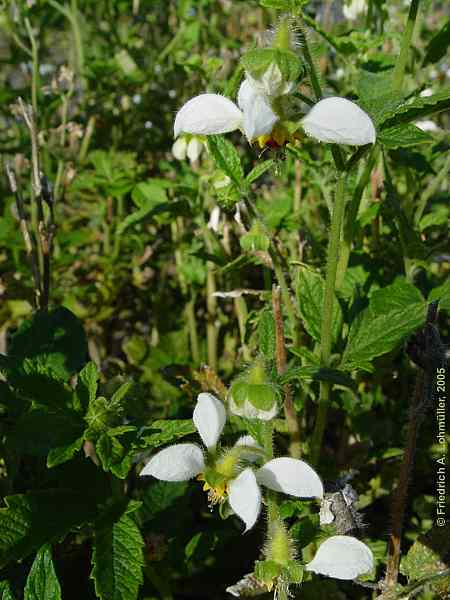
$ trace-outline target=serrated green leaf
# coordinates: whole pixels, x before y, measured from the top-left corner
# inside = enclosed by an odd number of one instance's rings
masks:
[[[280,383],[283,384],[296,380],[307,382],[316,381],[328,381],[335,384],[347,387],[351,389],[355,389],[355,382],[345,373],[336,369],[324,368],[313,365],[306,365],[308,366],[297,367],[289,369],[280,379]]]
[[[272,311],[268,310],[264,310],[260,315],[258,322],[258,330],[257,328],[258,335],[259,349],[268,359],[272,359],[275,353],[276,343],[275,323]]]
[[[188,487],[188,482],[166,482],[153,480],[151,484],[146,487],[143,498],[143,504],[139,510],[138,517],[141,524],[144,524],[158,516],[162,512],[169,508],[180,498],[186,494]]]
[[[437,62],[444,57],[450,44],[450,20],[448,20],[436,35],[435,34],[428,44],[425,50],[425,54],[422,65],[425,66],[429,64]]]
[[[53,565],[51,547],[48,545],[44,545],[39,550],[33,563],[26,582],[24,593],[24,600],[61,600],[61,588]]]
[[[8,563],[25,557],[37,548],[48,542],[59,539],[73,528],[93,519],[96,514],[96,505],[88,494],[70,490],[59,490],[49,489],[44,491],[5,497],[6,508],[0,509],[0,569]]]
[[[140,208],[152,205],[153,207],[168,201],[167,194],[165,189],[166,187],[165,183],[158,180],[154,180],[150,179],[150,180],[137,184],[133,189],[131,195],[133,201],[139,209]]]
[[[361,313],[351,326],[347,343],[340,367],[344,370],[350,370],[356,368],[365,368],[375,358],[389,352],[401,343],[411,334],[424,324],[426,315],[427,306],[425,302],[409,304],[408,311],[403,308],[389,311],[383,314],[376,314],[370,307]]]
[[[414,146],[422,144],[432,143],[433,139],[431,136],[414,125],[409,124],[384,128],[377,137],[378,141],[384,145],[387,149],[395,149],[401,147],[405,147]]]
[[[441,285],[433,289],[430,293],[428,297],[428,302],[439,300],[439,309],[445,310],[450,312],[450,276],[448,276],[445,282]]]
[[[383,129],[414,121],[425,117],[429,115],[444,111],[450,109],[450,85],[442,89],[433,95],[424,97],[420,96],[403,102],[389,113],[385,115],[383,122]]]
[[[25,321],[12,339],[9,350],[9,359],[14,362],[15,366],[13,375],[28,374],[39,374],[60,380],[66,381],[84,365],[88,353],[86,336],[82,325],[75,315],[66,308],[61,307],[48,312],[38,312],[29,320]]]
[[[208,138],[208,146],[212,156],[218,168],[222,170],[239,188],[242,184],[244,179],[244,174],[239,155],[236,150],[233,144],[220,135],[210,135]]]
[[[449,568],[449,563],[448,558],[450,551],[450,527],[448,523],[442,527],[435,527],[426,534],[419,537],[410,548],[407,554],[401,559],[400,569],[401,573],[407,577],[409,583],[430,577]],[[450,575],[430,581],[430,586],[437,598],[447,599],[450,592]]]
[[[15,600],[14,596],[13,596],[11,588],[9,582],[5,581],[1,581],[3,582],[0,582],[0,600]]]
[[[155,448],[193,433],[196,431],[193,421],[189,418],[184,420],[178,420],[168,421],[160,420],[153,422],[151,426],[145,429],[142,433],[137,442],[138,447],[142,449]]]
[[[18,452],[38,456],[46,456],[52,448],[63,446],[70,444],[81,436],[84,430],[84,421],[78,414],[68,410],[64,411],[48,411],[39,407],[20,416],[12,427],[7,438],[12,447]]]
[[[54,448],[49,451],[47,458],[47,468],[52,468],[64,463],[72,459],[75,455],[81,448],[83,443],[83,435],[72,442],[65,445]]]
[[[95,400],[97,392],[97,383],[100,375],[97,367],[95,363],[91,361],[85,365],[78,375],[76,393],[79,399],[83,412],[88,408],[89,404]]]
[[[299,273],[296,290],[299,310],[305,328],[312,338],[320,342],[321,333],[322,311],[325,284],[323,278],[318,274],[308,269],[302,268]],[[337,298],[335,297],[333,306],[332,327],[332,333],[333,341],[336,341],[340,332],[342,324],[342,312]]]
[[[447,207],[439,207],[439,208],[429,213],[422,217],[419,223],[419,227],[420,231],[424,231],[428,228],[433,227],[446,226],[448,222],[449,213]]]
[[[370,309],[376,314],[383,314],[392,311],[403,309],[408,309],[410,305],[425,302],[420,290],[404,277],[398,277],[393,284],[374,291],[370,297]]]
[[[143,578],[142,571],[144,563],[143,556],[143,549],[144,543],[139,529],[133,519],[124,513],[118,522],[109,527],[95,529],[92,562],[93,568],[90,576],[94,581],[96,594],[102,600],[136,600]]]
[[[112,430],[109,431],[100,435],[96,443],[96,452],[104,470],[112,472],[118,478],[123,479],[127,476],[131,466],[133,457],[131,453],[128,453],[128,449],[113,435]]]
[[[257,164],[247,175],[245,179],[246,183],[250,184],[257,180],[260,177],[274,165],[274,160],[270,159]]]

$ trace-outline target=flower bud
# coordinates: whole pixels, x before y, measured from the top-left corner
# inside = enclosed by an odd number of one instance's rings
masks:
[[[267,251],[270,245],[270,240],[265,231],[263,227],[259,222],[255,222],[248,233],[244,235],[240,238],[240,242],[241,248],[245,251],[251,252],[260,251]]]
[[[275,417],[278,411],[278,405],[279,393],[277,387],[271,382],[267,376],[263,360],[258,358],[255,363],[249,370],[239,377],[232,383],[229,394],[230,409],[233,414],[247,418],[255,418],[263,420],[269,420]]]

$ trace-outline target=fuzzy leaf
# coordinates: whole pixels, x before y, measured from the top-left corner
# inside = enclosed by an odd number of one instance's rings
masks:
[[[60,380],[66,381],[76,372],[80,370],[86,360],[87,354],[87,342],[82,324],[68,309],[61,307],[48,312],[38,312],[29,320],[24,322],[13,338],[9,350],[9,357],[15,364],[14,374],[40,374]]]
[[[401,147],[407,147],[422,144],[432,143],[433,139],[430,135],[422,131],[414,125],[410,124],[394,126],[382,130],[378,136],[378,140],[388,149],[393,149]]]
[[[301,269],[299,275],[296,289],[299,309],[302,320],[307,331],[315,341],[320,341],[321,332],[322,312],[325,282],[320,275],[308,269]],[[333,306],[332,331],[333,340],[336,341],[340,331],[342,323],[342,312],[339,303],[335,297]]]
[[[217,167],[223,171],[239,188],[244,180],[244,174],[240,158],[233,144],[220,135],[210,135],[208,138],[208,146]]]
[[[362,312],[353,323],[350,329],[348,340],[340,368],[344,370],[350,370],[356,368],[364,368],[368,370],[371,360],[392,350],[425,322],[426,310],[426,302],[410,304],[407,310],[403,308],[389,311],[383,314],[377,314],[370,307]]]
[[[14,596],[13,596],[9,582],[5,581],[1,581],[3,582],[0,582],[0,600],[15,600]]]
[[[61,600],[61,588],[53,565],[51,547],[48,545],[44,545],[39,550],[35,558],[28,576],[24,592],[24,600]]]
[[[86,493],[82,493],[72,490],[61,490],[49,489],[41,492],[30,492],[25,495],[16,495],[5,498],[6,507],[0,509],[0,569],[8,563],[25,557],[35,549],[46,543],[60,538],[73,528],[90,520],[96,515],[96,505]]]
[[[273,315],[269,309],[262,312],[258,321],[258,335],[259,349],[268,359],[272,359],[274,357],[276,344],[275,323]]]
[[[435,34],[426,47],[425,56],[422,65],[425,66],[429,64],[438,62],[442,58],[444,57],[450,44],[450,20],[448,20],[436,35]]]
[[[245,179],[247,184],[250,184],[257,180],[260,177],[274,165],[274,159],[270,159],[262,162],[263,163],[258,163],[247,175]]]
[[[111,526],[96,529],[94,536],[94,544],[92,560],[93,569],[90,576],[94,580],[96,594],[102,600],[136,600],[143,578],[142,571],[144,563],[143,556],[143,549],[144,543],[140,532],[134,520],[124,513],[119,520]]]

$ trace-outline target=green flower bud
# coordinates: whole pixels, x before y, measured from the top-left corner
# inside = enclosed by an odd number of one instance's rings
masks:
[[[249,232],[240,238],[240,242],[241,248],[245,251],[253,252],[258,251],[267,251],[270,245],[270,240],[265,231],[262,225],[258,221],[252,225],[252,226]]]
[[[279,393],[277,387],[270,380],[267,375],[263,359],[257,359],[254,364],[246,372],[241,375],[232,383],[229,394],[230,409],[234,414],[248,418],[258,418],[262,420],[268,420],[274,418],[278,411],[278,405]]]

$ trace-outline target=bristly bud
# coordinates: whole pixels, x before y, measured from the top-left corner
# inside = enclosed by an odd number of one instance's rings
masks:
[[[230,409],[233,414],[247,418],[256,418],[262,420],[269,420],[275,417],[278,412],[278,400],[280,395],[278,389],[270,380],[266,371],[265,363],[263,358],[259,357],[249,369],[234,380],[231,386],[229,394]]]
[[[302,72],[302,62],[295,52],[297,44],[297,39],[290,18],[282,17],[274,30],[265,35],[265,47],[251,50],[244,55],[241,60],[246,72],[247,79],[255,90],[271,99],[287,94],[291,91],[295,81],[299,79]]]

